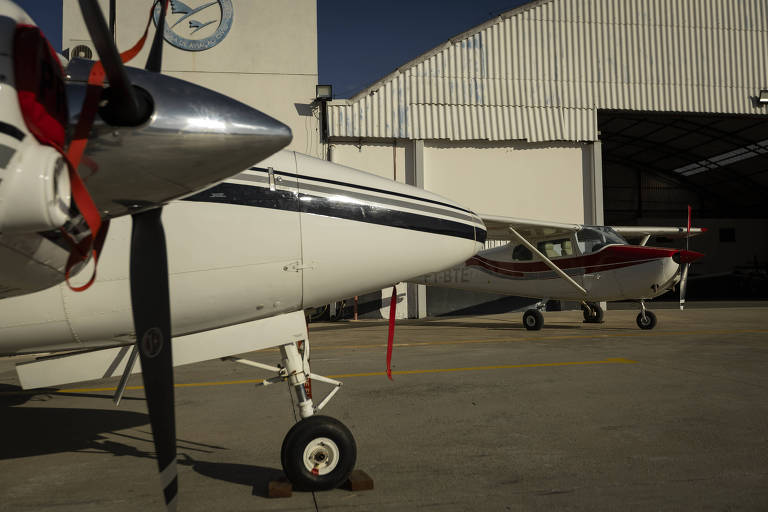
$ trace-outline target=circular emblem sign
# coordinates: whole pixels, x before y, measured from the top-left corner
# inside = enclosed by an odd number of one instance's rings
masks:
[[[157,326],[146,331],[141,341],[140,347],[145,356],[152,358],[156,357],[162,349],[163,345],[163,336],[161,330]]]
[[[166,17],[164,31],[164,39],[178,48],[189,51],[202,51],[214,47],[225,38],[231,28],[233,20],[233,11],[232,0],[171,0]],[[155,3],[154,14],[155,27],[158,24],[162,5],[162,0]]]

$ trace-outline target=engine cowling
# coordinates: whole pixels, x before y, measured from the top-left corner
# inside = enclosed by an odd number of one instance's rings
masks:
[[[31,233],[56,229],[64,225],[70,217],[71,193],[67,166],[61,154],[66,143],[66,128],[68,121],[68,111],[63,73],[59,59],[41,32],[17,6],[4,1],[0,6],[0,74],[5,82],[0,89],[0,122],[3,128],[0,137],[0,233]]]
[[[47,231],[57,229],[65,224],[70,218],[71,195],[69,174],[63,158],[55,149],[37,144],[27,144],[18,151],[16,157],[3,172],[3,178],[0,184],[0,232],[5,234]]]

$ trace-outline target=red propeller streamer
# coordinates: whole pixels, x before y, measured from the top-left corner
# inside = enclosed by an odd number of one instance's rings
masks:
[[[387,375],[390,380],[393,380],[391,368],[391,362],[392,356],[395,325],[395,320],[397,301],[397,297],[396,286],[393,286],[393,290],[390,302],[389,329],[388,333],[387,356],[386,363]]]
[[[98,209],[95,204],[77,171],[87,145],[90,132],[98,107],[104,81],[106,76],[102,63],[98,60],[92,67],[89,74],[87,91],[73,138],[65,155],[68,167],[73,200],[82,214],[90,230],[90,235],[80,242],[76,242],[62,229],[63,233],[69,238],[73,248],[66,266],[65,276],[67,284],[72,290],[77,292],[87,290],[95,280],[98,259],[106,234],[109,223],[105,223],[103,233],[100,233],[102,223]],[[81,286],[75,287],[69,282],[71,269],[76,265],[87,260],[92,253],[94,260],[94,271],[88,282]],[[128,62],[140,52],[146,40],[152,17],[152,9],[143,34],[139,41],[130,49],[119,54],[123,63]]]

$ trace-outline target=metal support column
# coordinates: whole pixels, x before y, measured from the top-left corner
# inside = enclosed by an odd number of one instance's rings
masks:
[[[424,140],[414,140],[412,143],[412,161],[410,167],[406,173],[406,183],[420,188],[424,188]],[[427,316],[426,303],[426,286],[418,284],[408,283],[407,292],[408,318],[423,318]]]
[[[594,141],[587,146],[584,151],[583,166],[584,220],[585,224],[599,225],[604,225],[603,188],[602,145],[601,141]]]

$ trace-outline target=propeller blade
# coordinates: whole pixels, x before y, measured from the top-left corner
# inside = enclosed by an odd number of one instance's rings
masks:
[[[155,72],[160,72],[162,63],[163,40],[163,36],[165,25],[165,20],[168,4],[168,0],[157,0],[156,4],[162,1],[161,12],[157,24],[150,53],[145,66],[145,70]]]
[[[685,253],[681,254],[681,258],[684,262],[681,273],[680,288],[680,311],[684,310],[685,302],[685,295],[687,282],[687,278],[690,264],[690,259],[691,255],[689,250],[689,246],[691,223],[691,215],[692,209],[691,205],[687,205],[687,235],[685,239]]]
[[[177,490],[176,442],[171,337],[169,287],[165,237],[161,219],[161,207],[132,215],[133,222],[130,261],[130,284],[134,323],[142,370],[144,385],[159,469],[166,505],[169,510],[175,510]]]
[[[112,90],[109,96],[109,107],[113,114],[112,118],[118,121],[120,125],[137,125],[144,121],[145,113],[145,107],[134,90],[128,78],[123,64],[97,0],[78,0],[85,23],[96,49]]]
[[[680,285],[679,283],[680,297],[680,310],[684,310],[685,302],[685,297],[687,281],[689,267],[691,263],[684,263],[682,267]]]

